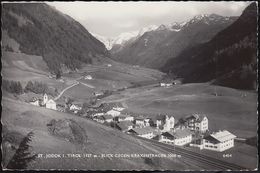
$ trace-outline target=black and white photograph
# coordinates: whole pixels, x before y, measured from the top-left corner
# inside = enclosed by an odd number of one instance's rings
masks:
[[[115,171],[258,171],[258,84],[257,80],[258,62],[258,1],[124,1],[85,1],[60,2],[56,1],[28,2],[13,2],[3,1],[1,5],[1,93],[1,115],[2,135],[1,148],[2,156],[1,165],[3,171],[18,170],[58,170]]]

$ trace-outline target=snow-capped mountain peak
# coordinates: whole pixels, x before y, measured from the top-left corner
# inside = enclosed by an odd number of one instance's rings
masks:
[[[117,36],[112,38],[108,38],[97,34],[91,33],[94,37],[96,37],[99,41],[103,42],[107,49],[110,50],[113,46],[114,45],[118,44],[121,45],[125,43],[127,41],[131,39],[136,39],[142,36],[144,33],[155,30],[159,27],[155,25],[151,25],[147,27],[145,27],[143,28],[138,31],[134,31],[122,33],[121,34]]]

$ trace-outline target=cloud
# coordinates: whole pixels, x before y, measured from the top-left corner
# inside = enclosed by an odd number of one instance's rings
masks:
[[[191,18],[195,15],[200,14],[207,14],[214,13],[225,16],[237,16],[241,14],[243,10],[250,2],[227,2],[223,1],[217,2],[171,2],[167,1],[155,2],[145,2],[139,1],[141,2],[48,2],[48,4],[53,6],[64,13],[69,15],[79,22],[91,32],[106,36],[114,36],[118,35],[123,32],[138,30],[146,26],[155,24],[156,25],[165,24],[170,23],[175,21],[178,22],[189,20]]]

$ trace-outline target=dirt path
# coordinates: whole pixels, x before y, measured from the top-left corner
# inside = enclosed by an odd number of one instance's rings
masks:
[[[73,87],[77,85],[81,84],[88,87],[94,89],[92,88],[96,88],[95,87],[89,84],[88,84],[81,82],[77,81],[83,78],[83,76],[78,78],[75,80],[75,83],[69,86],[62,90],[60,94],[55,98],[54,99],[54,100],[58,100],[64,93],[64,92]]]
[[[81,82],[79,83],[81,84],[88,87],[94,89],[92,88],[96,88],[95,87],[89,84],[88,84]]]
[[[78,82],[77,80],[77,82],[73,84],[70,86],[69,86],[62,90],[60,94],[55,98],[54,99],[54,100],[58,100],[63,94],[65,91],[81,83]]]

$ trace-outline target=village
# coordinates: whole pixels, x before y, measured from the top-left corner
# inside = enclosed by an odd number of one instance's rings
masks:
[[[209,132],[209,121],[206,115],[198,113],[191,114],[176,120],[174,116],[170,115],[158,115],[152,118],[147,116],[133,114],[126,111],[126,108],[119,104],[102,104],[98,107],[85,107],[81,103],[67,102],[64,105],[56,104],[55,99],[49,99],[47,94],[44,94],[42,98],[33,98],[28,102],[35,106],[39,106],[58,111],[70,113],[90,119],[98,123],[106,125],[130,135],[135,135],[144,138],[154,140],[171,145],[181,146],[198,147],[201,151],[202,149],[221,152],[234,147],[234,140],[237,136],[226,130],[220,130],[216,132]],[[172,85],[172,83],[160,83],[160,87],[168,87]],[[94,96],[100,96],[96,93],[93,93]]]

